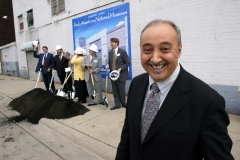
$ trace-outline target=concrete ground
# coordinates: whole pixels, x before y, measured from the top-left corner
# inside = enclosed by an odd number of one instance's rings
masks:
[[[0,125],[1,129],[0,136],[2,136],[2,131],[7,136],[3,137],[0,137],[0,141],[1,148],[0,153],[0,159],[4,157],[10,157],[14,154],[26,154],[21,156],[25,158],[27,153],[40,150],[38,154],[47,157],[51,155],[54,157],[50,159],[73,159],[84,154],[85,159],[103,159],[110,160],[114,159],[119,141],[125,116],[125,109],[123,108],[111,111],[110,109],[113,105],[113,95],[108,93],[107,98],[109,102],[109,107],[107,108],[103,105],[98,105],[87,107],[91,110],[84,115],[82,115],[68,119],[54,120],[44,118],[40,120],[39,124],[29,128],[31,124],[27,123]],[[18,113],[9,109],[7,105],[12,99],[16,98],[29,91],[32,90],[35,85],[36,81],[33,81],[16,77],[12,77],[0,75],[0,112],[1,110],[0,120],[4,119],[4,115],[17,115]],[[230,137],[232,138],[233,144],[232,153],[236,160],[240,160],[240,116],[229,114],[230,120],[230,124],[228,128]],[[18,136],[22,136],[22,132],[31,133],[25,137],[26,140],[22,139],[17,143],[24,143],[28,140],[29,144],[23,144],[26,153],[21,153],[20,151],[5,153],[7,147],[6,145],[13,140],[11,139],[7,139],[8,143],[4,141],[12,134],[10,128],[17,127],[14,125],[20,126],[25,129],[13,134],[18,134]],[[43,134],[49,134],[49,139],[37,140],[44,137]],[[44,83],[39,81],[38,88],[44,88]],[[23,148],[16,148],[13,150],[19,150],[23,151]],[[27,148],[30,144],[36,146],[34,147]],[[60,84],[56,84],[56,88],[60,88]],[[38,132],[36,133],[31,131],[33,130]],[[78,154],[74,152],[82,152]],[[31,136],[32,133],[35,137]],[[71,150],[70,148],[76,148]],[[14,159],[13,157],[8,159]]]

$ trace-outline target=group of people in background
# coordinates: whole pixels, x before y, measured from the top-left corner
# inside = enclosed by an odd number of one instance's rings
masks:
[[[98,47],[93,43],[89,48],[89,54],[86,54],[86,50],[78,46],[74,52],[76,54],[71,58],[70,53],[64,52],[61,46],[57,44],[56,49],[57,54],[54,58],[53,54],[49,53],[47,46],[43,46],[42,49],[44,53],[37,54],[37,46],[34,46],[34,52],[33,56],[39,59],[35,72],[41,71],[44,82],[46,89],[51,91],[56,94],[57,90],[55,89],[54,80],[51,84],[51,87],[49,87],[53,74],[57,73],[58,76],[61,83],[64,87],[62,89],[64,93],[68,93],[68,98],[71,99],[72,98],[71,94],[73,91],[73,83],[72,78],[66,78],[71,74],[64,69],[73,67],[73,74],[75,93],[78,98],[77,104],[87,103],[86,97],[89,95],[93,95],[93,92],[96,91],[96,93],[99,97],[99,102],[97,103],[104,105],[104,102],[102,94],[102,77],[101,73],[102,65],[102,57],[97,55],[98,51]],[[118,47],[120,41],[116,38],[111,38],[110,43],[112,50],[109,51],[108,56],[108,60],[106,65],[106,69],[111,71],[116,71],[118,74],[118,78],[115,80],[111,80],[114,99],[114,105],[111,110],[117,109],[122,107],[126,107],[125,89],[126,81],[129,76],[128,69],[130,62],[127,52],[123,49]],[[89,96],[89,101],[88,106],[98,105],[97,104],[92,96]]]

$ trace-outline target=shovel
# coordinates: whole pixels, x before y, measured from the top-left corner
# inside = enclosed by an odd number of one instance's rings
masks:
[[[96,94],[94,83],[93,76],[94,75],[90,74],[91,76],[92,83],[93,87],[94,91],[93,89],[93,94],[90,95],[92,99],[95,99],[98,94]]]
[[[72,85],[72,90],[73,92],[71,94],[71,99],[73,100],[76,96],[75,92],[76,94],[76,91],[74,85],[74,79]]]
[[[55,93],[55,94],[63,97],[65,94],[66,93],[62,91],[62,89],[64,86],[63,84],[61,88],[56,90]],[[64,81],[64,83],[67,77],[67,73],[66,73]]]
[[[49,86],[49,91],[53,91],[51,89],[52,82],[54,78],[55,72],[52,74],[52,76]]]
[[[105,96],[103,98],[104,105],[105,105],[107,109],[108,107],[108,102],[107,97],[107,93],[108,79],[108,71],[106,68],[106,77],[105,90]]]
[[[71,75],[73,71],[72,70],[66,78],[61,88],[59,89],[58,90],[56,95],[63,97],[65,94],[66,93],[61,90],[63,89],[65,84]]]
[[[36,84],[34,88],[34,89],[37,88],[37,85],[39,81],[41,70],[41,68],[40,68],[37,80]]]
[[[72,89],[71,98],[72,100],[76,97],[76,93],[75,95],[76,91],[74,85],[74,80],[72,80]],[[73,68],[72,69],[73,71]]]

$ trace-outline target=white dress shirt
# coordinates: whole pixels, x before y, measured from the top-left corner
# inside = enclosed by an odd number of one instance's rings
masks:
[[[60,61],[62,60],[63,53],[63,51],[59,57]]]
[[[115,56],[117,59],[117,55],[118,47],[114,49],[115,51]]]
[[[180,71],[180,66],[179,63],[172,75],[167,79],[163,81],[159,82],[157,82],[157,84],[160,90],[160,101],[159,110],[164,101],[167,95],[173,84],[177,78]],[[143,106],[142,115],[143,116],[145,109],[146,105],[146,101],[148,96],[151,92],[150,87],[154,82],[154,81],[149,74],[149,82],[147,91],[144,102]]]
[[[92,63],[92,62],[94,58],[94,57],[90,55],[90,63]]]
[[[42,60],[42,66],[44,63],[44,57],[45,55],[47,59],[48,52],[46,53],[44,53]]]

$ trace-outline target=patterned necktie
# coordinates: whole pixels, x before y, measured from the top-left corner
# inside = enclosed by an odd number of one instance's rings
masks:
[[[43,62],[43,66],[46,66],[46,54],[45,52]]]
[[[154,82],[151,86],[151,90],[153,91],[149,94],[147,98],[145,110],[141,120],[141,143],[142,143],[148,131],[151,124],[157,113],[159,109],[160,101],[160,91],[156,82]]]
[[[113,57],[112,66],[112,70],[116,70],[116,58],[115,49],[113,49]]]

